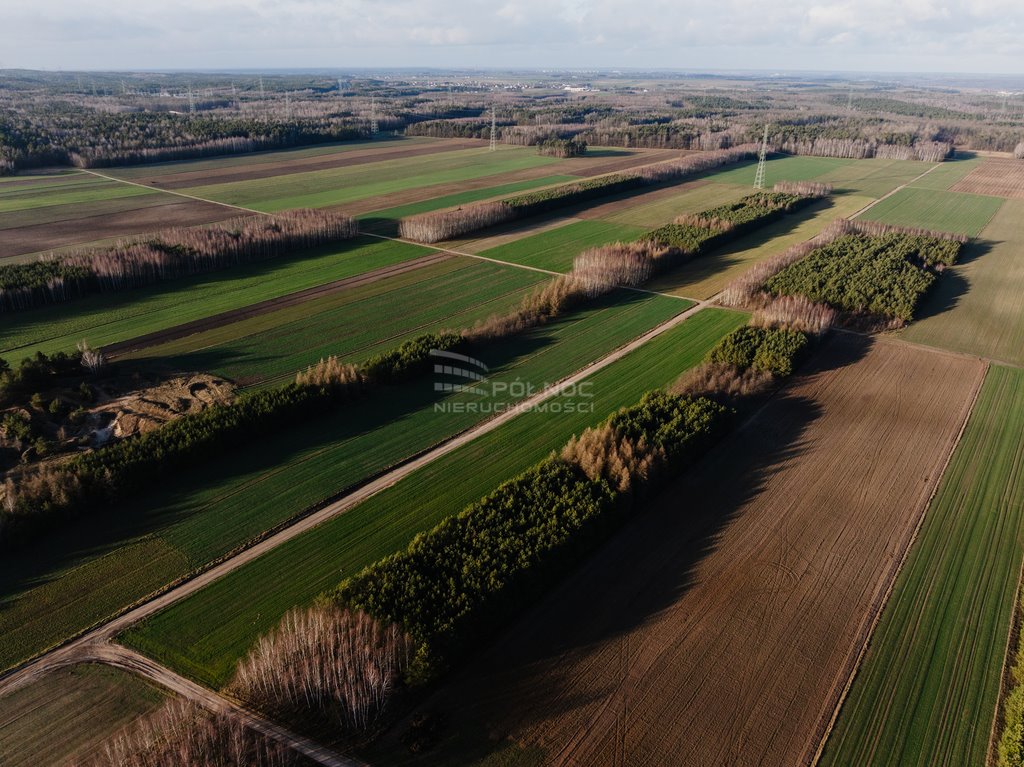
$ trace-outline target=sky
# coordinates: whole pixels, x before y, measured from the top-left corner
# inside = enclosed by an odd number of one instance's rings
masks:
[[[0,68],[124,70],[173,69],[404,67],[471,68],[605,68],[725,69],[1024,74],[1024,0],[1001,0],[759,0],[281,0],[0,0]]]

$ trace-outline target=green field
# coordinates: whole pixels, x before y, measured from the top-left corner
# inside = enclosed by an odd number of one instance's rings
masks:
[[[612,212],[601,216],[601,220],[612,223],[652,228],[669,223],[679,215],[694,213],[723,204],[733,202],[749,193],[749,188],[730,184],[709,183],[703,182],[669,194],[658,192],[638,195],[619,206]]]
[[[959,263],[946,272],[922,305],[921,318],[900,334],[908,340],[1016,364],[1024,365],[1024,200],[1007,200],[980,235],[980,243],[972,243],[965,251]]]
[[[863,159],[836,169],[815,178],[816,181],[832,183],[837,194],[854,194],[875,198],[879,198],[899,187],[912,181],[936,166],[933,164],[907,160]],[[940,170],[933,170],[925,179],[929,178]]]
[[[644,391],[667,384],[687,368],[697,363],[720,338],[747,321],[744,314],[707,309],[591,377],[593,412],[557,413],[536,411],[527,413],[432,463],[354,509],[285,544],[128,632],[126,641],[179,671],[215,687],[223,685],[232,673],[236,662],[256,637],[272,626],[288,608],[307,601],[367,564],[405,546],[415,533],[429,528],[545,456],[587,426],[596,423],[621,406],[635,402]]]
[[[497,152],[489,152],[486,148],[445,151],[427,155],[324,170],[293,173],[266,178],[196,187],[182,191],[199,197],[266,211],[275,211],[293,208],[331,206],[416,188],[493,176],[554,163],[557,159],[540,156],[533,147],[502,147]]]
[[[775,255],[818,234],[836,218],[850,216],[870,202],[868,198],[853,196],[838,196],[828,201],[820,202],[789,215],[718,249],[695,258],[646,285],[649,289],[699,300],[711,298],[755,263]]]
[[[106,739],[139,717],[155,709],[166,699],[165,694],[132,674],[105,666],[80,665],[52,671],[33,683],[0,698],[0,764],[4,767],[64,767],[71,760],[83,760],[93,754]]]
[[[113,612],[375,474],[479,422],[488,414],[468,409],[479,397],[470,393],[451,394],[440,401],[465,403],[462,413],[436,409],[440,396],[428,379],[397,387],[380,387],[356,403],[224,454],[221,460],[194,467],[113,510],[67,524],[41,542],[0,562],[0,671],[107,616]],[[679,299],[621,291],[531,331],[475,352],[491,369],[491,381],[506,384],[517,381],[539,387],[557,381],[689,307]],[[488,399],[499,404],[522,398],[521,390]]]
[[[486,199],[508,195],[545,186],[559,184],[576,180],[574,176],[553,175],[550,176],[470,190],[436,197],[422,201],[376,211],[358,216],[363,225],[363,231],[377,231],[385,227],[393,227],[396,220],[404,217],[441,209],[458,206]]]
[[[958,182],[982,163],[984,159],[977,157],[959,158],[945,161],[923,178],[913,182],[912,187],[919,188],[945,191]]]
[[[0,355],[13,361],[38,351],[72,350],[83,339],[98,347],[230,310],[427,255],[429,250],[410,244],[360,238],[349,243],[305,252],[296,257],[260,262],[167,282],[140,289],[90,296],[70,303],[20,312],[0,328]]]
[[[782,180],[795,181],[815,179],[838,168],[860,162],[850,159],[827,158],[806,156],[785,156],[775,155],[766,162],[765,184],[769,188],[775,183]],[[729,169],[709,173],[709,178],[716,183],[726,183],[752,187],[755,179],[757,164],[755,160]]]
[[[508,311],[538,284],[549,280],[545,275],[468,258],[452,257],[446,261],[277,311],[239,321],[138,352],[132,357],[181,370],[201,370],[215,373],[247,386],[283,381],[317,360],[333,355],[347,362],[358,362],[422,333],[466,328],[492,314]]]
[[[8,188],[0,187],[0,214],[31,210],[38,208],[64,206],[130,197],[160,194],[155,191],[103,179],[83,173],[73,177],[61,176],[44,185],[21,186]]]
[[[960,233],[975,237],[984,229],[1003,203],[1000,198],[912,187],[908,187],[883,200],[859,217],[865,220],[872,220],[900,226],[921,227],[934,230]]]
[[[967,427],[870,642],[868,651],[830,738],[821,765],[829,767],[960,767],[984,765],[1000,687],[1004,657],[1022,561],[1024,522],[1024,370],[991,367]]]
[[[510,243],[480,251],[479,255],[498,260],[552,271],[567,272],[571,270],[575,256],[586,249],[617,241],[629,241],[637,238],[645,232],[644,228],[601,221],[583,220],[521,238]]]

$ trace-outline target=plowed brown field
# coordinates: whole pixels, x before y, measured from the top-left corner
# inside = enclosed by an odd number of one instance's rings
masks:
[[[129,209],[84,216],[75,216],[76,206],[59,206],[68,209],[69,218],[30,225],[3,229],[0,235],[0,259],[119,237],[127,237],[176,226],[191,226],[239,217],[240,211],[221,205],[159,194],[163,202],[157,204],[147,195],[129,199],[143,201],[138,205]]]
[[[1024,161],[1006,158],[989,157],[970,173],[950,188],[951,191],[993,196],[1011,199],[1024,199]]]
[[[572,577],[427,704],[446,715],[451,730],[492,740],[510,737],[522,745],[527,762],[564,765],[673,765],[681,767],[792,767],[809,763],[964,421],[985,369],[980,361],[893,343],[842,336],[829,341],[800,376]]]

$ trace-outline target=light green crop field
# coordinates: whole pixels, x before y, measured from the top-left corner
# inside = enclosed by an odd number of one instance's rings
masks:
[[[0,187],[0,214],[32,210],[38,208],[73,205],[147,195],[160,194],[152,190],[123,184],[82,173],[74,176],[47,177],[54,180],[44,185]]]
[[[266,211],[274,211],[293,208],[335,206],[365,198],[433,185],[501,175],[505,173],[556,163],[557,159],[540,156],[533,147],[501,147],[498,152],[490,152],[485,148],[464,149],[332,169],[288,174],[267,178],[197,187],[182,191],[199,197]]]
[[[936,190],[908,187],[883,200],[859,217],[865,220],[872,220],[902,226],[921,227],[934,230],[960,233],[975,237],[984,229],[1003,203],[1001,199],[993,197]]]
[[[407,545],[416,533],[426,530],[557,449],[570,438],[622,406],[635,402],[645,391],[668,384],[700,360],[719,339],[747,321],[746,314],[707,309],[588,378],[590,397],[561,397],[557,402],[591,404],[574,412],[531,411],[430,464],[362,504],[278,548],[152,618],[126,635],[126,642],[186,674],[216,687],[227,683],[237,662],[258,636],[274,625],[289,608],[305,603],[364,566]]]
[[[584,250],[617,241],[629,241],[637,238],[645,232],[645,228],[599,221],[583,220],[525,237],[510,243],[481,251],[479,255],[494,259],[563,273],[571,270],[574,258]]]
[[[609,212],[599,216],[601,220],[613,223],[652,228],[671,222],[677,216],[689,213],[694,213],[723,204],[735,201],[749,193],[749,189],[730,184],[698,182],[675,192],[660,190],[624,199],[619,205],[609,206]]]
[[[959,767],[984,765],[994,718],[1022,560],[1024,524],[1024,370],[991,367],[964,434],[873,635],[865,657],[826,746],[822,767],[870,766],[875,767]]]
[[[790,247],[815,236],[837,218],[850,216],[870,202],[869,198],[854,196],[838,196],[826,203],[819,203],[784,217],[719,249],[693,259],[667,274],[658,277],[645,287],[652,290],[702,300],[710,298],[756,263],[783,252]]]
[[[345,154],[355,151],[389,147],[402,148],[441,142],[436,139],[421,137],[406,137],[396,138],[387,137],[370,140],[325,144],[306,147],[239,154],[206,159],[185,160],[103,169],[105,174],[125,179],[135,179],[232,168],[244,169],[253,166]]]
[[[982,232],[978,242],[970,245],[957,265],[944,273],[921,307],[921,317],[899,334],[908,340],[1024,366],[1024,200],[1007,200]]]
[[[943,191],[947,190],[979,166],[983,162],[983,158],[977,157],[948,160],[942,163],[934,170],[922,178],[913,182],[912,187]]]
[[[281,383],[309,365],[333,355],[345,362],[358,362],[422,333],[466,328],[493,314],[508,311],[537,285],[550,279],[542,274],[461,257],[453,257],[445,261],[283,309],[225,325],[141,351],[131,356],[180,370],[201,370],[215,373],[247,386]]]
[[[855,160],[852,164],[838,168],[815,178],[814,180],[833,184],[836,194],[853,194],[875,198],[879,198],[899,187],[913,181],[923,174],[934,168],[935,164],[916,161],[873,159]],[[925,179],[929,178],[939,170],[932,170]]]
[[[813,157],[807,156],[773,156],[766,162],[765,184],[769,188],[778,181],[816,180],[821,176],[837,169],[861,161],[849,159]],[[755,161],[718,171],[710,172],[707,177],[714,182],[733,184],[750,187],[754,184],[757,166]]]
[[[489,414],[479,410],[479,395],[463,392],[447,396],[434,392],[432,382],[420,380],[398,387],[380,387],[356,402],[224,454],[221,460],[194,467],[116,508],[68,523],[53,535],[0,562],[0,670],[25,659],[232,550],[268,530],[397,463],[477,423]],[[471,352],[490,366],[493,383],[529,383],[537,388],[559,380],[689,307],[688,301],[621,291],[512,339]],[[521,399],[525,392],[515,389],[487,399],[499,405]]]
[[[0,763],[5,767],[64,767],[72,760],[84,760],[94,754],[104,741],[139,717],[156,709],[166,698],[165,694],[132,674],[106,666],[78,665],[49,672],[35,682],[0,698]]]
[[[389,222],[408,216],[453,207],[550,185],[554,185],[577,180],[574,176],[554,175],[535,179],[531,179],[445,195],[413,203],[363,214],[358,217],[363,223],[363,231],[377,231],[379,224],[374,220],[385,219]]]
[[[348,243],[301,253],[293,257],[260,262],[167,282],[140,289],[90,296],[70,303],[21,312],[0,326],[0,355],[14,362],[35,352],[71,351],[83,339],[98,347],[287,294],[426,255],[432,252],[416,245],[364,238]]]

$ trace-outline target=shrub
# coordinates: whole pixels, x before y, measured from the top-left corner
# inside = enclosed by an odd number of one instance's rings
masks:
[[[752,314],[750,324],[755,327],[770,328],[783,327],[813,335],[824,335],[835,321],[836,311],[827,305],[816,303],[803,296],[782,296],[773,299]]]
[[[241,698],[274,717],[286,720],[304,720],[310,715],[350,733],[366,733],[377,723],[409,662],[412,648],[410,639],[394,625],[384,625],[363,613],[340,609],[330,603],[294,610],[285,615],[276,629],[261,638],[240,663],[230,689]]]
[[[775,385],[775,379],[770,371],[743,368],[723,363],[705,362],[680,376],[669,389],[670,393],[690,397],[706,396],[722,402],[730,403],[742,398],[759,396],[768,392]]]
[[[1024,159],[1024,140],[1016,145],[1014,152],[1014,157],[1017,159]]]

